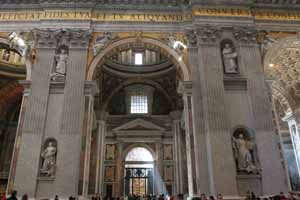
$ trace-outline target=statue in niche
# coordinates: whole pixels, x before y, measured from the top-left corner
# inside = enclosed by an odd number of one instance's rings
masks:
[[[55,175],[56,163],[56,157],[57,151],[56,142],[51,140],[50,140],[46,146],[41,154],[42,160],[42,165],[40,171],[41,175],[44,176],[48,177],[52,177]]]
[[[238,170],[240,172],[255,173],[257,170],[256,166],[254,165],[253,156],[254,144],[252,141],[246,140],[244,135],[241,131],[240,133],[239,131],[238,136],[234,136],[232,137],[233,143],[233,148]]]
[[[232,42],[227,41],[223,43],[222,48],[222,57],[224,68],[224,72],[228,74],[236,74],[240,72],[238,72],[237,57],[237,52],[236,52],[234,47],[232,43]]]
[[[63,48],[61,48],[55,56],[55,60],[56,62],[54,71],[51,75],[51,80],[64,80],[66,73],[67,64],[68,56],[67,50]]]

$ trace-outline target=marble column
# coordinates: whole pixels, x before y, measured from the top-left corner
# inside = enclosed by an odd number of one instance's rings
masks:
[[[191,91],[192,87],[192,83],[190,82],[180,82],[179,89],[178,87],[178,92],[183,95],[184,109],[183,116],[184,114],[185,132],[186,151],[187,155],[187,162],[188,184],[188,189],[189,197],[193,197],[197,195],[197,178],[201,178],[196,174],[196,168],[200,167],[199,166],[195,164],[197,163],[195,159],[195,147],[194,140],[195,142],[194,134],[193,107],[192,95]]]
[[[288,122],[289,130],[291,137],[293,149],[295,157],[298,174],[300,174],[300,136],[299,132],[300,126],[300,113],[289,113],[291,114],[286,116],[282,119],[287,122]]]
[[[53,37],[46,37],[42,34],[37,34],[36,60],[32,68],[32,80],[27,83],[31,85],[28,91],[28,95],[24,116],[24,123],[21,119],[19,126],[19,131],[17,138],[18,140],[16,144],[15,155],[13,156],[17,156],[16,167],[14,174],[11,173],[10,182],[10,189],[18,190],[19,194],[28,194],[29,198],[36,198],[37,179],[40,163],[40,155],[42,144],[47,111],[48,98],[49,94],[50,74],[52,69],[56,44]],[[13,178],[15,182],[12,182]]]
[[[181,119],[182,111],[174,111],[170,113],[170,114],[173,119],[173,131],[174,139],[173,148],[175,152],[174,151],[175,169],[175,189],[174,193],[181,194],[185,193],[184,192],[183,186],[184,182],[184,178],[183,173],[184,173],[183,168],[183,162],[184,162],[182,154],[183,150],[182,148],[183,144],[183,142],[181,139]]]
[[[155,187],[155,193],[158,194],[163,194],[165,192],[165,188],[163,178],[163,165],[162,161],[163,157],[162,152],[162,144],[160,143],[156,143],[155,146],[155,151],[156,155],[155,162],[154,171],[155,179],[154,177],[155,183],[154,181]]]
[[[93,125],[94,117],[94,95],[98,92],[96,83],[94,82],[86,82],[85,87],[85,113],[84,118],[83,133],[83,137],[86,138],[82,140],[82,144],[83,144],[85,148],[84,149],[83,172],[82,189],[82,193],[80,197],[82,199],[87,199],[88,197],[88,191],[90,172],[91,149],[91,144]]]
[[[123,146],[123,142],[122,144],[121,142],[117,144],[117,149],[116,166],[117,170],[116,171],[116,191],[115,195],[120,197],[120,196],[124,195],[122,194],[123,188],[123,173],[124,167],[122,158]]]
[[[105,147],[104,143],[106,131],[106,122],[103,120],[99,120],[98,123],[98,127],[97,146],[97,155],[96,174],[96,180],[95,193],[102,194],[104,178],[103,176],[104,170],[103,163],[105,150],[104,146]]]

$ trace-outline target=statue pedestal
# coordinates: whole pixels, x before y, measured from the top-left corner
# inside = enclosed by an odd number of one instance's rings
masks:
[[[241,175],[237,175],[237,180],[239,195],[245,195],[247,191],[252,191],[254,192],[256,196],[262,195],[262,194],[261,175],[257,174],[239,174]]]

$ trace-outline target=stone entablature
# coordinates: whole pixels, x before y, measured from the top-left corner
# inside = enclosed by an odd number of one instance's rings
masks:
[[[54,20],[84,20],[96,22],[121,22],[125,21],[132,22],[180,22],[193,21],[193,18],[208,17],[220,17],[225,18],[227,17],[239,19],[269,20],[272,21],[300,21],[300,12],[296,10],[286,10],[259,8],[246,7],[238,8],[234,7],[232,8],[224,7],[194,6],[191,8],[180,10],[171,10],[167,13],[159,9],[147,10],[146,8],[141,12],[136,12],[140,10],[133,10],[124,12],[123,7],[116,9],[91,8],[84,8],[84,7],[73,10],[70,5],[65,7],[66,9],[59,7],[53,7],[49,10],[44,10],[45,8],[42,4],[40,7],[33,10],[28,10],[31,9],[26,7],[16,8],[8,8],[4,11],[0,12],[0,21],[6,22],[7,21],[29,21]]]

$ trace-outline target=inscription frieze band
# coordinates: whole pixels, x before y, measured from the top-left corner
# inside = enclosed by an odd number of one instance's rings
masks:
[[[188,21],[192,19],[192,14],[172,13],[127,13],[105,12],[78,11],[66,10],[49,10],[47,11],[18,11],[4,12],[0,12],[0,21],[23,21],[46,20],[82,20],[105,21],[132,21],[153,22],[173,22]]]
[[[281,20],[300,21],[300,12],[296,11],[274,10],[254,10],[247,8],[193,8],[192,12],[184,13],[179,12],[175,13],[171,12],[170,13],[154,12],[137,12],[132,13],[100,11],[80,10],[56,10],[34,11],[10,11],[0,12],[0,21],[28,21],[51,20],[78,20],[107,21],[113,21],[156,22],[178,22],[191,21],[195,17],[207,16],[208,17],[238,17],[253,18],[257,20]]]

